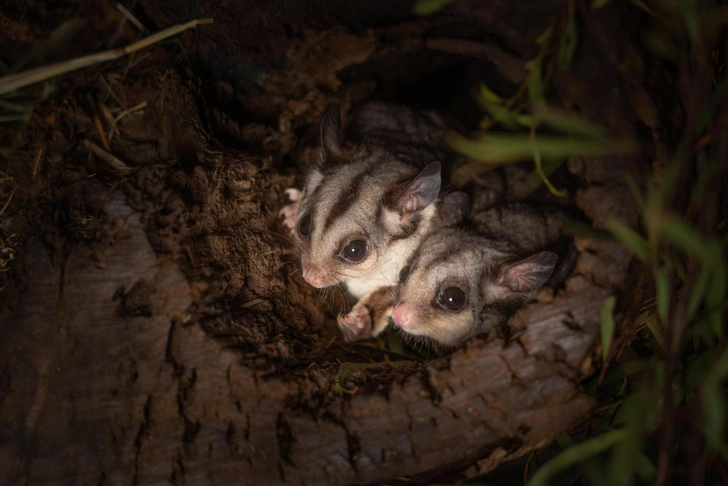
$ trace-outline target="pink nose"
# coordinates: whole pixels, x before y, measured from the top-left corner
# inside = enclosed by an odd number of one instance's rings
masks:
[[[313,265],[310,265],[304,268],[303,273],[304,280],[311,285],[317,288],[325,287],[328,282],[329,278],[328,272]]]
[[[395,324],[402,329],[412,328],[415,324],[417,319],[417,311],[415,306],[407,303],[400,303],[394,310],[392,317]]]

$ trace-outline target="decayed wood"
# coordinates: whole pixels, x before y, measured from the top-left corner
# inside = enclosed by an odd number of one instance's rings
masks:
[[[7,478],[39,484],[67,476],[75,483],[99,481],[149,483],[174,478],[190,483],[238,484],[241,477],[270,484],[288,481],[316,484],[368,483],[391,479],[393,470],[403,476],[471,465],[480,473],[545,442],[583,418],[593,405],[593,398],[578,391],[579,367],[598,334],[598,313],[607,290],[585,284],[580,276],[572,277],[571,288],[556,301],[532,305],[517,318],[530,322],[524,333],[504,348],[501,340],[471,345],[431,364],[390,389],[388,395],[359,393],[350,398],[329,398],[315,415],[296,409],[296,399],[302,399],[302,384],[280,377],[268,379],[241,363],[239,355],[206,335],[197,325],[185,325],[186,309],[197,295],[175,263],[158,259],[147,241],[138,213],[132,210],[117,191],[105,206],[111,220],[123,219],[129,238],[118,240],[100,267],[83,255],[70,255],[62,278],[41,246],[35,245],[28,278],[34,284],[23,296],[21,315],[12,320],[3,312],[3,351],[12,385],[3,402],[3,470],[14,473]],[[118,289],[124,287],[126,295],[145,281],[152,317],[121,315]],[[331,372],[312,387],[325,389],[333,385]]]
[[[477,339],[447,357],[395,370],[375,369],[360,373],[358,391],[342,397],[334,393],[338,368],[334,327],[316,306],[316,297],[286,262],[285,234],[274,232],[274,213],[283,201],[282,190],[292,179],[280,176],[271,155],[311,158],[311,150],[297,147],[300,124],[314,125],[323,106],[332,101],[350,103],[372,90],[359,83],[339,86],[335,74],[346,61],[270,71],[265,90],[246,92],[244,104],[260,117],[278,112],[275,127],[252,123],[227,131],[256,146],[255,155],[224,149],[203,128],[197,102],[202,95],[170,71],[128,92],[130,106],[147,100],[144,116],[121,119],[115,154],[140,170],[120,185],[100,183],[86,172],[82,141],[91,123],[72,96],[46,108],[52,114],[30,119],[37,133],[11,160],[11,171],[21,184],[0,230],[19,235],[16,281],[0,296],[0,469],[5,483],[343,484],[367,484],[409,477],[412,483],[452,482],[484,472],[550,441],[588,415],[596,402],[579,387],[598,359],[599,312],[607,295],[620,295],[619,322],[630,318],[638,301],[640,280],[629,253],[618,244],[577,238],[580,253],[575,272],[556,296],[544,292],[512,320],[513,334],[507,343],[500,338]],[[601,229],[610,213],[635,221],[622,174],[632,161],[573,159],[568,168],[588,184],[576,194],[579,204]],[[618,133],[629,135],[629,117],[603,112],[602,99],[592,103],[589,84],[562,73],[553,80],[564,106],[581,109]],[[294,50],[311,53],[320,39],[346,39],[338,48],[356,62],[397,56],[391,45],[374,52],[372,37],[356,37],[337,29],[306,33]],[[487,54],[516,78],[514,54],[499,46],[476,51]],[[206,123],[225,123],[224,109],[207,108]],[[422,33],[415,24],[402,42],[409,49]],[[503,24],[498,29],[506,44],[520,31]],[[453,10],[465,15],[477,8],[470,2],[455,2]],[[41,149],[47,155],[36,172],[33,162]],[[430,44],[441,49],[452,49],[450,41]],[[507,2],[492,2],[488,8],[506,9]],[[72,216],[80,208],[92,219]],[[490,18],[486,8],[472,18]],[[319,82],[335,93],[316,91]],[[514,52],[527,47],[520,39]],[[635,94],[626,87],[623,100]]]

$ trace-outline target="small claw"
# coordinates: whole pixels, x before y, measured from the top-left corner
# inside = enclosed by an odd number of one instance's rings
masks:
[[[303,192],[295,188],[289,188],[284,191],[288,196],[290,201],[295,203],[296,202],[300,201]]]
[[[279,211],[279,216],[282,216],[284,218],[283,225],[293,232],[295,228],[298,211],[298,207],[299,203],[296,202],[285,206]]]

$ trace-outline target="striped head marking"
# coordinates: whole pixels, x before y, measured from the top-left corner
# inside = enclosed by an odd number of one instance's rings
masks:
[[[429,229],[438,207],[436,199],[440,189],[440,163],[433,162],[420,171],[416,166],[402,162],[388,152],[350,144],[343,138],[338,108],[327,110],[322,120],[321,133],[321,156],[318,164],[310,170],[298,211],[295,235],[301,249],[304,280],[315,287],[322,288],[344,282],[357,297],[374,288],[395,283],[400,269],[418,245],[421,238]]]
[[[555,253],[544,251],[523,259],[513,256],[500,242],[456,228],[443,228],[428,235],[414,255],[410,266],[403,269],[401,273],[398,300],[393,312],[393,323],[407,334],[429,338],[448,346],[458,346],[470,337],[486,332],[503,323],[525,302],[530,299],[531,293],[545,284],[552,274],[557,258]]]

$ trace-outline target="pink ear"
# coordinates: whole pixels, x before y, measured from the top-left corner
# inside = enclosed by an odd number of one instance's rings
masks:
[[[400,196],[397,203],[397,209],[402,219],[405,218],[411,214],[422,210],[435,200],[440,191],[441,179],[440,173],[441,167],[439,162],[432,162],[424,168],[412,182],[407,187]]]
[[[499,283],[508,289],[512,292],[521,293],[528,293],[541,287],[546,283],[553,273],[558,257],[554,252],[544,251],[507,267],[504,272]]]

